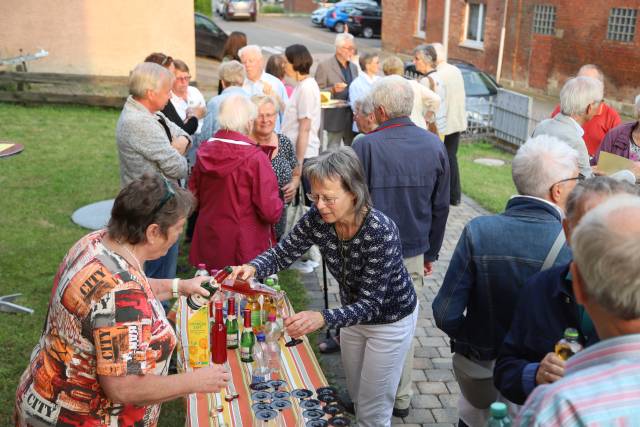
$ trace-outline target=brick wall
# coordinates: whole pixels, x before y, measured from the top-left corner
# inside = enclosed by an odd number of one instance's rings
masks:
[[[571,0],[508,0],[508,14],[502,71],[502,78],[521,87],[537,89],[549,94],[557,94],[567,78],[575,74],[582,63],[595,63],[602,68],[606,76],[606,97],[629,103],[640,89],[640,30],[640,25],[636,24],[636,34],[633,43],[624,43],[607,40],[607,27],[610,8],[640,8],[639,0],[605,0],[582,2]],[[383,14],[382,43],[384,49],[396,52],[410,53],[411,49],[422,42],[442,42],[444,7],[442,0],[428,0],[426,38],[416,37],[416,30],[419,0],[383,0]],[[485,25],[483,49],[466,48],[464,34],[467,5],[466,0],[451,0],[451,11],[449,29],[449,57],[465,60],[492,74],[496,73],[504,0],[484,0],[485,10]],[[534,6],[541,3],[556,5],[556,34],[547,36],[532,33]]]
[[[283,6],[286,11],[290,13],[310,13],[319,7],[318,3],[311,0],[284,0]]]

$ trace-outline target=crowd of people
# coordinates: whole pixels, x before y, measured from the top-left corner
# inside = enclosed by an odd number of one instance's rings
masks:
[[[230,374],[220,367],[200,369],[196,375],[167,372],[175,338],[160,301],[200,293],[202,278],[176,279],[178,243],[186,227],[190,263],[216,269],[233,266],[232,277],[264,278],[292,265],[315,245],[339,286],[341,307],[301,312],[284,320],[287,333],[294,339],[324,327],[336,329],[336,335],[321,344],[321,351],[340,351],[349,392],[360,427],[390,426],[392,416],[407,417],[412,395],[413,339],[420,310],[419,293],[439,256],[450,208],[462,202],[457,153],[461,133],[466,129],[464,82],[459,68],[447,63],[443,47],[437,43],[417,46],[412,60],[422,79],[406,79],[402,59],[369,51],[357,55],[354,37],[346,32],[335,36],[335,54],[316,65],[307,47],[295,43],[266,61],[260,48],[237,31],[229,37],[220,69],[218,94],[206,102],[201,92],[190,84],[189,65],[162,53],[152,53],[131,71],[128,96],[116,127],[121,185],[107,228],[85,236],[68,252],[56,276],[44,331],[17,389],[16,425],[156,425],[161,402],[195,392],[214,392],[225,386]],[[622,125],[616,112],[603,101],[604,77],[595,65],[587,65],[564,84],[555,116],[540,123],[512,160],[512,177],[517,191],[501,214],[477,217],[466,224],[432,307],[436,325],[450,337],[455,375],[461,390],[459,426],[484,426],[492,401],[504,401],[522,425],[562,425],[569,420],[634,420],[640,411],[637,368],[640,345],[639,279],[640,195],[635,183],[640,157],[638,121]],[[603,150],[635,161],[632,171],[605,178],[596,166]],[[565,362],[553,350],[567,327],[575,328],[584,350]],[[294,204],[308,206],[301,218],[288,224],[287,210]],[[342,103],[322,111],[321,90]],[[596,402],[608,392],[606,408]]]

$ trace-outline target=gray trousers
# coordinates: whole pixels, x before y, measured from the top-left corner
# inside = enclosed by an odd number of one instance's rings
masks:
[[[341,142],[344,142],[344,146],[351,146],[354,136],[353,130],[350,128],[343,131],[335,132],[331,132],[327,131],[326,148],[322,151],[335,150],[341,147]]]

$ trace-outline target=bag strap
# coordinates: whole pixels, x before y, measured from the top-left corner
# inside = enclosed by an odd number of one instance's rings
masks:
[[[540,271],[546,270],[553,266],[562,248],[566,241],[566,236],[565,238],[564,230],[561,228],[559,233],[555,240],[546,257],[542,265]]]

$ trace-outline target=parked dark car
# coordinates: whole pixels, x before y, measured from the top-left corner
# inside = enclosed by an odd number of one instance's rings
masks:
[[[228,36],[228,35],[209,18],[199,13],[195,13],[195,35],[196,55],[201,56],[212,57],[222,61],[224,45]]]
[[[491,75],[482,71],[470,63],[461,60],[453,59],[446,61],[459,68],[462,74],[465,90],[465,105],[469,127],[474,129],[485,128],[490,125],[492,117],[491,105],[496,96],[500,86]],[[417,72],[413,63],[407,63],[405,66],[405,76],[415,78],[421,78],[423,75]]]
[[[349,14],[348,21],[349,32],[355,35],[361,36],[365,38],[370,38],[381,35],[382,13],[380,7],[376,6],[372,7],[357,7]]]
[[[352,0],[348,1],[344,1],[337,3],[332,7],[329,8],[324,18],[323,25],[327,28],[339,33],[343,32],[345,24],[348,22],[349,14],[354,11],[358,7],[380,7],[374,1],[366,0]]]

